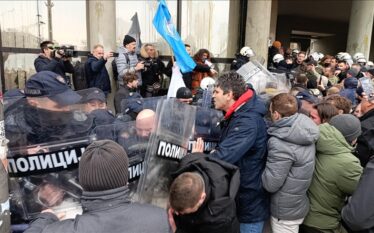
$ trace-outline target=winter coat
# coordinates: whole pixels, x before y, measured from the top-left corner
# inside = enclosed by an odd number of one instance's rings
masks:
[[[136,89],[128,89],[130,88],[126,85],[120,85],[119,89],[118,90],[115,95],[114,100],[114,105],[116,113],[116,114],[120,113],[124,113],[125,109],[122,109],[122,104],[121,106],[122,101],[129,98],[129,97],[134,98],[141,98],[140,94],[137,91],[136,93]]]
[[[130,53],[127,49],[122,46],[120,47],[119,47],[117,51],[119,54],[118,58],[116,58],[116,62],[118,74],[117,78],[119,82],[119,84],[123,84],[123,78],[126,73],[133,73],[137,75],[139,81],[139,85],[142,85],[141,72],[142,71],[137,71],[136,72],[135,67],[139,61],[138,57],[136,53]],[[128,62],[127,58],[128,56],[129,60]],[[126,57],[125,53],[126,54],[128,55]]]
[[[343,208],[342,213],[342,217],[344,221],[352,230],[359,231],[362,233],[374,233],[374,200],[373,196],[374,190],[374,156],[369,162],[365,168],[358,185],[347,205]]]
[[[192,76],[192,83],[191,90],[193,94],[196,94],[197,91],[200,87],[201,80],[206,77],[213,77],[213,75],[210,71],[210,68],[208,72],[195,71],[195,69]],[[206,65],[201,61],[194,61],[201,66]]]
[[[264,169],[266,161],[267,137],[266,126],[263,118],[266,112],[265,105],[254,95],[251,99],[240,107],[227,119],[220,123],[221,129],[221,136],[217,148],[211,155],[215,157],[235,165],[239,167],[240,171],[240,184],[237,207],[238,217],[240,223],[253,223],[269,219],[269,196],[262,186],[261,175]]]
[[[358,137],[357,142],[357,153],[363,167],[365,167],[369,159],[369,157],[374,155],[374,140],[373,142],[374,134],[374,108],[366,113],[360,118],[362,134]]]
[[[177,228],[177,232],[190,233],[239,233],[239,223],[236,214],[236,209],[235,198],[239,188],[240,177],[239,179],[239,170],[236,166],[200,153],[194,153],[183,158],[180,163],[179,168],[173,175],[176,177],[185,172],[197,172],[204,178],[206,198],[205,201],[199,209],[194,213],[182,215],[174,215]]]
[[[100,59],[97,58],[91,54],[89,54],[88,57],[85,67],[86,76],[87,82],[88,87],[95,87],[100,89],[105,93],[107,94],[111,92],[111,87],[109,75],[105,65],[107,61],[102,58]]]
[[[362,168],[358,160],[352,153],[353,148],[349,145],[341,133],[334,127],[326,123],[319,126],[320,130],[320,137],[316,144],[317,152],[315,170],[313,177],[312,183],[308,191],[308,195],[310,202],[310,210],[304,221],[304,225],[318,229],[331,230],[339,227],[341,219],[340,213],[344,205],[346,197],[352,194],[356,188],[362,172]]]
[[[66,73],[72,73],[74,72],[74,68],[70,61],[68,60],[65,61],[61,59],[57,58],[52,58],[50,59],[41,54],[35,59],[34,63],[35,69],[37,72],[44,71],[51,71],[60,75],[65,78],[66,78],[65,72]]]
[[[268,130],[270,137],[268,144],[268,154],[266,166],[262,178],[264,188],[271,193],[271,215],[276,218],[283,220],[295,220],[304,218],[307,214],[309,210],[309,201],[307,195],[307,191],[311,183],[314,171],[315,153],[315,143],[319,136],[319,130],[317,125],[315,125],[311,119],[303,114],[297,114],[283,118],[274,123]]]
[[[167,219],[166,211],[158,207],[145,204],[130,203],[128,196],[128,187],[122,187],[117,189],[95,192],[83,192],[81,199],[83,210],[83,214],[77,216],[73,219],[59,221],[56,216],[50,213],[41,213],[24,233],[63,233],[67,232],[92,233],[102,233],[107,232],[116,233],[142,233],[146,232],[159,233],[166,233],[171,232]]]

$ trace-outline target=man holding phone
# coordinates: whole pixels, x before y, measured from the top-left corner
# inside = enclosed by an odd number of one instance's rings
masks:
[[[138,78],[139,84],[140,87],[142,83],[141,74],[141,72],[144,68],[144,62],[140,61],[135,51],[137,43],[135,39],[129,35],[125,35],[123,42],[123,46],[119,47],[118,52],[119,54],[117,59],[116,57],[116,63],[117,67],[118,75],[117,79],[120,85],[123,85],[123,78],[126,73],[129,73],[136,74]]]
[[[89,88],[94,87],[101,89],[106,95],[111,92],[111,88],[109,75],[107,70],[105,66],[106,63],[109,58],[113,57],[113,52],[104,53],[104,49],[103,45],[98,44],[93,47],[92,54],[89,54],[85,67],[86,76],[87,80],[87,85]]]

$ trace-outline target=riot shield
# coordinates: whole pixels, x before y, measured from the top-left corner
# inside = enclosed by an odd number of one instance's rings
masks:
[[[246,83],[251,84],[254,89],[259,97],[266,101],[273,96],[277,94],[282,93],[288,92],[290,88],[288,80],[279,79],[271,74],[269,71],[258,62],[254,60],[255,61],[250,61],[244,65],[238,70],[236,72],[243,76]]]
[[[58,213],[63,211],[66,218],[73,218],[82,211],[80,206],[79,199],[81,195],[82,189],[77,180],[78,175],[77,171],[79,160],[85,149],[94,139],[93,137],[87,137],[67,140],[50,144],[46,143],[9,151],[8,159],[9,163],[8,168],[10,179],[10,204],[12,215],[12,223],[15,224],[28,222],[44,209],[51,209]]]
[[[220,132],[219,123],[223,118],[223,112],[212,109],[203,107],[197,107],[196,114],[194,132],[190,139],[189,143],[188,152],[191,152],[193,146],[197,139],[198,138],[202,138],[204,141],[204,153],[209,153],[216,148],[220,137]]]
[[[179,160],[187,154],[187,150],[189,138],[193,131],[196,113],[196,107],[185,104],[173,99],[167,99],[159,102],[157,106],[156,115],[156,126],[155,130],[151,135],[149,145],[147,149],[145,160],[144,173],[141,177],[138,187],[139,201],[143,203],[150,203],[161,207],[166,208],[169,188],[171,180],[171,173],[176,170]]]
[[[125,150],[129,158],[129,178],[128,185],[130,192],[130,197],[134,200],[138,199],[136,193],[140,176],[143,174],[144,169],[144,160],[149,140],[149,136],[142,134],[141,130],[142,126],[141,124],[148,120],[154,123],[154,117],[150,117],[142,121],[135,122],[135,121],[130,122],[107,125],[100,126],[95,128],[94,132],[98,140],[107,139],[115,141],[122,146]]]
[[[5,135],[9,139],[8,162],[10,201],[12,224],[20,224],[27,223],[41,211],[48,208],[58,212],[64,212],[66,218],[72,218],[81,211],[79,200],[82,190],[77,180],[77,170],[80,157],[86,148],[95,138],[90,136],[93,125],[92,119],[81,111],[79,106],[69,106],[59,107],[49,99],[44,97],[33,99],[22,98],[9,102],[12,104],[5,109]]]

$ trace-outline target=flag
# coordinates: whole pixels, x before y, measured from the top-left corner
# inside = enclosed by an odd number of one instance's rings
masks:
[[[127,35],[131,36],[135,39],[137,43],[136,52],[139,53],[141,48],[142,44],[140,37],[140,33],[141,34],[139,22],[137,13],[137,11],[131,19],[132,23],[132,24]]]
[[[167,98],[174,97],[176,97],[177,90],[181,87],[185,87],[185,84],[183,80],[182,75],[178,66],[177,62],[175,62],[173,67],[172,70],[172,75],[168,91],[167,96]]]
[[[159,0],[159,4],[155,16],[153,20],[153,24],[156,29],[167,42],[172,49],[177,61],[180,68],[183,73],[191,72],[195,68],[196,64],[189,55],[186,50],[184,44],[174,26],[171,19],[171,16],[167,7],[165,0]]]

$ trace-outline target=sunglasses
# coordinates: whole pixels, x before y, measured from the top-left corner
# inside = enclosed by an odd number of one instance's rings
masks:
[[[52,46],[48,46],[48,50],[49,49],[53,50],[55,48]]]

